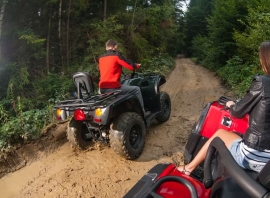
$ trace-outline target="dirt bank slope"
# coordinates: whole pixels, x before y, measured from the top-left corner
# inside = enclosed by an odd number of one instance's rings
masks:
[[[183,163],[183,155],[182,151],[188,135],[192,126],[200,115],[201,111],[207,102],[218,99],[222,95],[229,96],[225,89],[221,86],[219,80],[209,71],[195,64],[189,59],[182,58],[176,60],[176,67],[167,79],[167,83],[161,88],[170,95],[172,103],[172,109],[171,116],[168,122],[161,124],[154,125],[147,129],[148,134],[144,151],[140,157],[134,161],[128,161],[116,155],[111,148],[101,145],[96,145],[87,151],[74,151],[66,141],[62,142],[58,149],[47,152],[41,152],[40,157],[32,163],[27,163],[25,167],[15,172],[9,174],[0,179],[0,187],[1,197],[7,198],[12,197],[28,198],[45,197],[86,197],[88,198],[121,197],[151,168],[158,163],[162,162]]]

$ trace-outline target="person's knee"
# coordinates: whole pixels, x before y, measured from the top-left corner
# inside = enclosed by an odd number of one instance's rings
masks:
[[[216,135],[224,134],[228,133],[228,131],[223,129],[219,129],[216,131]]]
[[[221,129],[219,129],[216,131],[217,132],[213,134],[212,139],[216,137],[218,137],[222,139],[223,139],[224,135],[226,138],[226,136],[229,132],[227,130]]]
[[[141,94],[140,88],[136,86],[134,86],[134,89],[135,93],[140,94]]]
[[[225,143],[226,147],[228,147],[229,148],[232,142],[238,139],[241,139],[241,137],[234,133],[233,132],[222,129],[221,129],[217,130],[217,131],[214,136],[217,137],[218,137]]]
[[[138,91],[136,92],[140,91],[140,88],[138,86],[134,86],[134,90]]]

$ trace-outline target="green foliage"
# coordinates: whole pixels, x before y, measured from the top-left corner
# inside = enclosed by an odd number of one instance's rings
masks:
[[[263,74],[259,63],[258,48],[261,42],[268,39],[270,35],[269,27],[270,23],[269,6],[267,6],[270,2],[269,0],[258,0],[246,1],[242,0],[238,1],[234,0],[215,0],[212,12],[207,18],[208,33],[207,36],[198,36],[193,39],[191,49],[198,61],[206,67],[217,72],[223,83],[233,90],[241,97],[249,87],[254,74]],[[191,1],[194,5],[199,1]]]
[[[249,1],[241,0],[214,0],[212,11],[210,15],[201,15],[203,19],[196,20],[202,11],[198,9],[203,4],[204,0],[192,0],[186,16],[187,23],[187,31],[191,34],[187,37],[192,37],[190,48],[197,61],[202,64],[207,68],[211,70],[216,71],[225,85],[234,90],[237,95],[242,96],[248,88],[250,86],[251,80],[255,74],[263,74],[259,60],[258,48],[261,43],[262,42],[270,39],[270,32],[269,28],[270,24],[270,8],[268,5],[270,4],[270,0],[253,0]],[[207,21],[207,36],[200,32],[196,33],[197,29],[195,29],[200,27],[196,23],[203,21],[206,17]],[[194,27],[189,30],[193,25]],[[190,22],[195,22],[191,24]]]
[[[89,24],[89,28],[91,31],[88,36],[88,42],[87,52],[83,64],[87,65],[88,63],[89,65],[89,61],[94,62],[96,63],[97,59],[100,55],[105,53],[106,49],[105,48],[105,43],[110,39],[116,40],[118,42],[118,46],[121,50],[123,45],[122,39],[117,35],[120,35],[123,29],[123,25],[119,24],[115,16],[112,16],[103,21],[93,21],[93,22]]]
[[[174,61],[175,60],[168,56],[166,57],[161,56],[157,56],[150,59],[144,59],[142,62],[142,68],[144,72],[151,72],[160,73],[164,75],[168,74],[174,66],[175,65]]]
[[[198,62],[200,62],[204,60],[207,56],[209,51],[205,50],[208,49],[209,49],[209,41],[207,37],[204,37],[200,35],[199,35],[195,37],[192,42],[192,48],[193,54],[197,59]]]
[[[42,76],[41,78],[37,79],[33,85],[34,87],[36,99],[36,106],[43,107],[44,107],[48,100],[49,102],[53,104],[54,103],[61,100],[66,99],[71,96],[72,88],[74,91],[75,87],[72,81],[71,75],[69,76],[68,76],[61,74],[50,73],[50,74],[46,76]]]
[[[91,29],[91,31],[89,35],[89,48],[90,48],[88,52],[91,53],[92,56],[97,57],[103,53],[105,52],[105,44],[107,40],[112,39],[118,41],[119,44],[118,44],[121,49],[122,41],[121,43],[122,40],[120,36],[123,29],[123,25],[119,24],[115,16],[112,16],[103,21],[93,21],[93,22],[89,24],[89,29]]]
[[[166,51],[167,54],[175,55],[175,51],[174,48],[181,42],[181,38],[177,32],[178,27],[176,22],[176,18],[174,14],[175,11],[174,6],[170,1],[166,1],[162,6],[154,6],[146,10],[146,19],[143,25],[139,25],[137,29],[138,33],[142,37],[147,40],[148,44],[147,49],[148,51],[150,46],[157,46],[153,50],[153,55],[160,52],[161,49],[164,55]],[[140,11],[137,16],[138,20],[141,15]],[[148,54],[144,50],[142,54]],[[139,24],[141,21],[136,22]],[[150,27],[151,31],[148,31]],[[170,49],[170,51],[167,50]]]
[[[14,143],[21,143],[27,140],[32,139],[39,138],[42,128],[53,121],[54,117],[53,109],[51,105],[48,105],[42,109],[34,109],[27,111],[23,111],[20,97],[18,97],[12,101],[13,107],[16,113],[14,116],[10,116],[4,107],[6,102],[5,100],[1,101],[0,106],[0,151],[7,151],[11,148]]]
[[[19,40],[20,39],[24,40],[28,43],[26,44],[38,45],[43,44],[45,41],[45,39],[41,39],[36,37],[38,36],[31,34],[27,34],[29,35],[24,35],[20,36]]]
[[[141,60],[145,59],[150,58],[150,56],[154,53],[155,49],[149,43],[144,37],[142,37],[140,33],[134,33],[133,48],[136,52],[136,54],[129,55],[135,60]]]
[[[254,4],[249,5],[247,20],[247,22],[243,22],[246,26],[246,28],[244,32],[235,31],[234,36],[235,39],[238,47],[238,52],[241,57],[247,62],[248,62],[259,65],[258,62],[258,48],[262,41],[269,40],[270,36],[270,28],[269,30],[270,22],[270,8],[269,6],[265,6],[266,4],[264,3],[270,3],[270,1],[268,0],[262,0],[260,4],[255,6]]]
[[[105,53],[105,43],[109,38],[117,41],[120,52],[133,62],[142,63],[142,70],[167,74],[174,65],[174,60],[169,56],[175,56],[177,52],[182,51],[179,46],[184,46],[184,16],[178,6],[179,1],[165,0],[146,1],[140,0],[136,1],[122,0],[107,1],[107,9],[105,14],[103,1],[97,0],[90,1],[86,0],[71,1],[71,6],[68,1],[62,1],[62,9],[61,18],[59,14],[59,1],[55,0],[37,1],[28,0],[26,5],[24,1],[6,1],[6,7],[3,20],[3,25],[1,37],[0,99],[0,118],[1,122],[0,129],[0,147],[9,148],[14,142],[37,137],[41,128],[52,117],[48,111],[48,107],[57,101],[68,98],[70,94],[75,88],[71,78],[72,74],[78,71],[87,71],[93,76],[96,87],[99,79],[98,65],[97,61],[99,56]]]
[[[36,35],[32,29],[28,29],[20,31],[20,30],[15,31],[16,38],[17,37],[18,37],[18,41],[17,42],[19,47],[17,52],[18,54],[22,54],[25,56],[21,57],[18,57],[18,61],[23,63],[26,64],[32,59],[34,60],[38,60],[44,58],[46,54],[45,53],[44,42],[45,44],[46,39],[42,38],[41,39],[39,35]]]
[[[86,53],[81,62],[76,64],[77,71],[88,71],[92,75],[94,79],[98,79],[99,73],[97,60],[98,62],[98,57],[106,52],[105,45],[106,41],[110,39],[117,40],[119,49],[125,53],[125,47],[123,46],[123,42],[120,36],[123,30],[123,26],[122,25],[118,23],[115,16],[112,16],[103,21],[93,21],[93,22],[89,24],[85,24],[90,31],[87,32],[88,38],[87,42]]]
[[[26,65],[21,65],[18,63],[11,63],[10,65],[9,63],[10,74],[11,72],[11,77],[9,83],[9,87],[12,88],[13,92],[18,92],[22,91],[24,85],[30,84],[29,83],[29,74]],[[9,91],[8,89],[8,93],[9,95]]]
[[[206,36],[207,35],[209,31],[207,25],[207,19],[208,17],[211,13],[213,8],[213,4],[214,0],[197,0],[195,1],[190,1],[189,7],[186,13],[185,14],[186,27],[185,34],[186,38],[185,39],[185,50],[184,48],[185,53],[189,56],[194,56],[192,47],[192,43],[193,39],[200,35],[202,36]]]
[[[239,22],[239,20],[245,21],[245,19],[247,12],[247,1],[243,0],[214,0],[214,8],[211,16],[209,16],[208,21],[209,39],[211,42],[209,53],[206,64],[215,64],[217,68],[225,64],[227,60],[228,60],[234,56],[236,52],[236,44],[233,37],[233,32],[236,30],[242,33],[246,26]]]
[[[238,97],[243,97],[243,96],[246,92],[248,88],[249,88],[252,81],[252,79],[254,75],[249,75],[251,76],[247,76],[244,80],[243,78],[243,82],[242,80],[235,89],[234,92],[235,90],[236,95],[240,96]]]
[[[8,113],[5,108],[4,102],[1,102],[0,105],[0,123],[4,123],[8,121],[9,116]]]
[[[188,10],[187,14],[188,24],[188,29],[190,25],[191,30],[187,29],[190,38],[187,38],[191,44],[191,46],[188,46],[187,50],[193,53],[193,55],[197,57],[200,62],[208,68],[215,71],[225,64],[227,60],[231,58],[235,54],[236,50],[236,45],[234,40],[233,35],[234,30],[243,31],[245,27],[239,20],[244,20],[247,12],[246,4],[248,4],[243,0],[239,1],[233,0],[214,0],[210,7],[208,13],[204,13],[203,8],[201,11],[202,6],[208,5],[207,3],[201,0],[192,2],[193,6]],[[201,29],[204,31],[197,31]]]
[[[238,96],[242,96],[248,88],[254,75],[258,73],[255,66],[254,65],[246,64],[243,63],[243,59],[235,55],[232,59],[228,60],[226,65],[218,70],[216,71],[223,82],[223,83],[235,91],[235,92]]]
[[[22,112],[16,117],[11,117],[0,125],[0,150],[2,151],[11,147],[14,143],[23,142],[26,140],[30,139],[34,139],[40,136],[41,131],[43,127],[47,125],[52,119],[49,118],[52,117],[51,107],[46,109],[41,109],[43,110],[36,109],[28,111]]]
[[[132,60],[138,62],[144,59],[148,59],[152,56],[155,56],[161,49],[165,52],[171,55],[175,55],[177,50],[178,43],[180,43],[184,40],[180,36],[181,32],[178,32],[179,28],[177,21],[178,20],[175,14],[175,9],[174,4],[170,1],[166,0],[164,4],[159,6],[153,4],[153,5],[146,7],[137,7],[135,12],[126,12],[120,13],[116,16],[119,22],[124,25],[124,30],[122,35],[125,45],[126,49],[126,55]]]

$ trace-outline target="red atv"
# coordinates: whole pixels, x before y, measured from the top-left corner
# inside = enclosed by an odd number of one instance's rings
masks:
[[[190,176],[185,175],[177,170],[175,165],[171,164],[159,164],[154,167],[144,176],[137,183],[124,197],[127,198],[137,198],[141,197],[145,198],[158,197],[156,198],[164,197],[173,198],[177,197],[182,198],[196,197],[203,198],[233,198],[264,197],[262,198],[270,197],[269,191],[270,187],[270,161],[259,174],[255,172],[243,169],[237,164],[223,142],[220,138],[215,138],[210,145],[208,151],[205,161],[194,170]],[[207,140],[219,129],[224,129],[243,135],[247,128],[249,117],[248,115],[241,119],[234,118],[230,115],[229,111],[226,107],[226,103],[229,99],[222,96],[219,100],[208,103],[203,110],[201,115],[197,123],[193,127],[185,147],[184,157],[185,163],[191,161]]]
[[[225,98],[227,97],[221,96],[217,101],[209,102],[204,108],[199,119],[195,124],[192,129],[185,147],[184,156],[185,154],[185,162],[188,163],[193,159],[204,144],[218,129],[223,129],[237,133],[241,136],[244,134],[248,126],[249,115],[246,115],[243,119],[238,119],[230,115],[229,109],[226,107],[226,103],[231,99]]]
[[[226,106],[226,102],[230,101],[230,99],[223,96],[216,101],[209,102],[204,108],[199,119],[192,128],[185,147],[184,154],[184,160],[185,164],[189,163],[197,154],[206,141],[219,129],[224,129],[236,133],[242,137],[248,127],[249,116],[247,115],[240,119],[234,117],[230,114],[229,110]],[[193,174],[196,178],[201,180],[203,177],[203,162],[193,171]],[[217,173],[217,162],[215,157],[213,161],[215,160],[215,164],[216,164],[213,168],[213,174]]]
[[[125,198],[205,198],[270,198],[270,160],[259,174],[255,172],[243,169],[237,164],[221,139],[217,137],[211,142],[208,150],[204,165],[204,178],[202,182],[190,176],[184,174],[177,170],[175,165],[171,164],[158,164],[155,166],[138,181],[124,197]],[[214,180],[212,173],[212,160],[216,152],[219,154],[219,174]]]

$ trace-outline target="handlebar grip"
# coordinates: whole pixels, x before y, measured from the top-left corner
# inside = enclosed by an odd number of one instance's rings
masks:
[[[216,151],[216,148],[212,146],[209,146],[208,151],[207,151],[205,160],[204,165],[204,175],[203,182],[204,186],[208,189],[209,188],[213,185],[213,180],[211,168],[211,164],[213,156]]]
[[[172,176],[167,176],[163,177],[156,181],[156,182],[152,187],[150,190],[150,194],[152,195],[158,187],[162,184],[166,182],[170,182],[173,181],[179,183],[183,185],[187,188],[188,188],[189,191],[191,195],[191,198],[198,198],[197,192],[194,186],[186,179],[180,177]],[[147,195],[146,197],[148,197]]]

